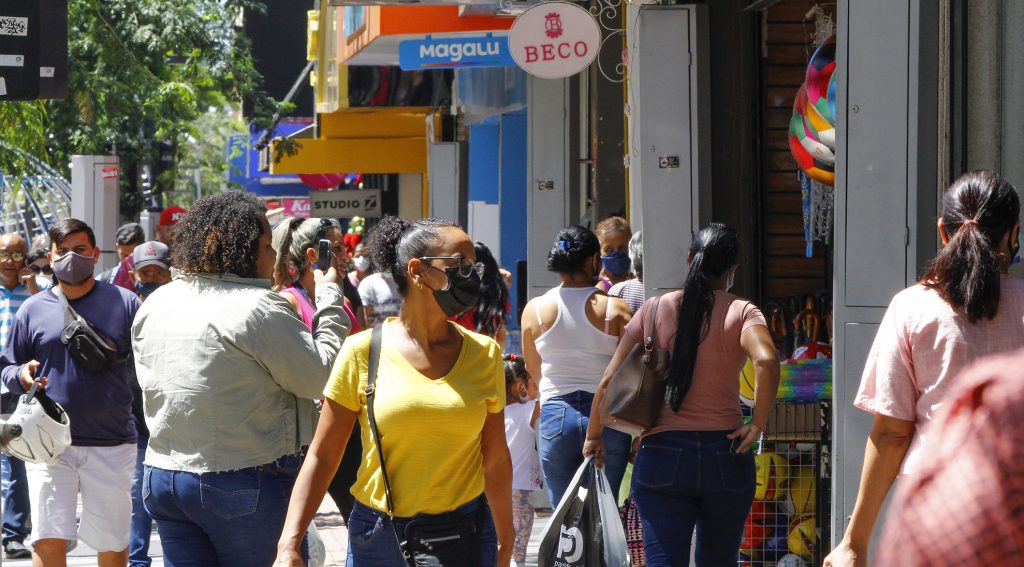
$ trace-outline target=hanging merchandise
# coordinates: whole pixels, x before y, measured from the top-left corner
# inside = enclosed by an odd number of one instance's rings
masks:
[[[807,257],[813,256],[813,241],[830,243],[833,218],[836,155],[835,108],[835,95],[836,83],[835,38],[831,37],[819,46],[810,58],[804,83],[798,90],[794,103],[794,110],[789,127],[789,146],[799,168],[798,176],[801,184],[804,230]]]

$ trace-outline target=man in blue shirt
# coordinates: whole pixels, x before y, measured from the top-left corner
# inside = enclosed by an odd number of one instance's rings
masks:
[[[5,345],[17,311],[23,302],[40,290],[33,272],[26,267],[27,246],[23,238],[15,233],[7,233],[0,236],[0,310],[0,347]],[[3,469],[2,491],[3,495],[3,548],[5,559],[31,558],[31,553],[23,544],[30,532],[28,521],[30,513],[30,501],[24,462],[19,459],[0,454],[0,465]],[[9,392],[0,384],[1,414],[11,414],[17,403],[17,396]]]
[[[132,383],[135,379],[131,359],[94,372],[87,369],[74,358],[59,336],[65,325],[65,309],[51,289],[28,298],[17,313],[7,341],[0,356],[0,377],[9,390],[19,394],[29,388],[37,375],[50,398],[61,404],[69,415],[72,443],[52,464],[26,464],[32,507],[32,538],[35,566],[66,565],[67,550],[80,538],[97,551],[99,567],[125,567],[127,560],[131,507],[130,488],[136,457],[136,428],[132,413]],[[67,219],[57,222],[49,229],[51,265],[59,288],[74,310],[116,345],[121,353],[130,354],[130,325],[140,303],[135,295],[119,287],[92,278],[99,253],[92,229],[81,220]],[[83,509],[80,526],[76,521],[76,504],[81,492]]]

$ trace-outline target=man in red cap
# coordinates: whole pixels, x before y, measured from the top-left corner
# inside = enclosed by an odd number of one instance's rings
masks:
[[[184,216],[189,211],[179,206],[175,205],[165,209],[160,215],[158,225],[156,229],[156,239],[170,247],[172,246],[173,236],[173,228]]]

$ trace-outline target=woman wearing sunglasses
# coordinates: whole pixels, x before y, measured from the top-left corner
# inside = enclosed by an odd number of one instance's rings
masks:
[[[45,249],[37,249],[25,256],[25,261],[27,266],[36,277],[37,284],[41,286],[45,283],[46,287],[52,285],[52,278],[53,272]]]
[[[359,333],[345,342],[325,390],[326,399],[320,421],[291,498],[285,528],[279,542],[277,566],[301,566],[300,549],[303,536],[339,464],[345,444],[357,419],[361,428],[363,454],[353,491],[356,501],[348,522],[348,567],[403,567],[408,564],[402,549],[433,566],[508,567],[514,540],[511,505],[512,469],[504,432],[505,380],[500,347],[490,338],[470,331],[447,319],[474,306],[479,295],[481,266],[477,265],[473,243],[463,231],[449,222],[431,219],[409,222],[397,217],[385,217],[369,234],[367,247],[375,265],[390,271],[402,299],[399,315],[382,322],[380,351],[374,388],[368,391],[372,333]],[[381,439],[379,449],[371,427],[370,407]]]

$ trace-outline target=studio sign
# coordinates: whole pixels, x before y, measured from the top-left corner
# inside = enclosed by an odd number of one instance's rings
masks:
[[[589,11],[577,5],[564,2],[549,2],[535,5],[521,14],[514,23],[509,33],[509,48],[517,65],[530,74],[542,78],[562,78],[577,74],[591,64],[597,55],[600,47],[601,33],[599,26]]]

